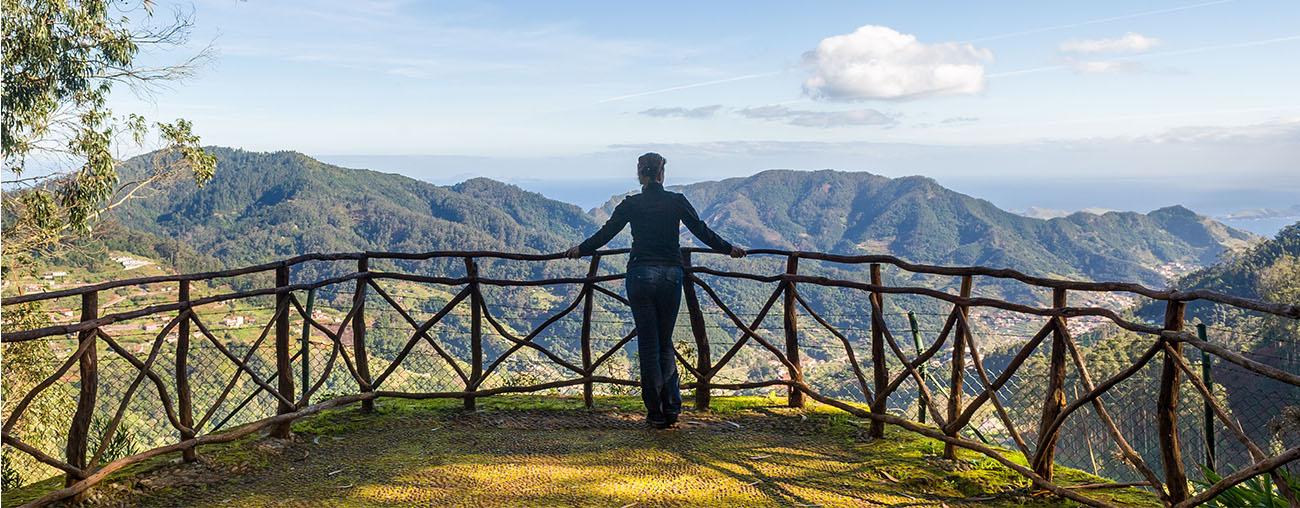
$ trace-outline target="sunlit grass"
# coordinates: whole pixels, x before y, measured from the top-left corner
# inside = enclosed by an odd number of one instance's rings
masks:
[[[479,399],[480,412],[464,413],[459,400],[381,400],[374,415],[347,407],[296,422],[294,442],[253,441],[203,450],[208,476],[200,481],[174,481],[193,466],[153,465],[155,471],[117,480],[119,484],[149,485],[129,495],[105,496],[104,502],[162,506],[407,506],[411,505],[542,506],[863,506],[898,504],[913,506],[1074,506],[1048,496],[1027,496],[1027,480],[979,454],[963,452],[957,463],[940,460],[941,443],[891,427],[885,440],[867,441],[862,423],[828,406],[813,404],[803,410],[784,408],[784,399],[768,397],[718,397],[713,412],[687,415],[688,426],[672,431],[649,430],[637,421],[640,400],[633,397],[599,398],[596,411],[583,410],[580,398],[508,396]],[[1095,491],[1099,498],[1123,505],[1153,505],[1154,498],[1134,489]],[[1099,482],[1099,478],[1063,468],[1058,476],[1071,483]],[[982,501],[962,503],[973,496]]]

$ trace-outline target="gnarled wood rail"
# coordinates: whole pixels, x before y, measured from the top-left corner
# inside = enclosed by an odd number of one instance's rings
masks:
[[[697,407],[708,408],[711,391],[786,386],[791,406],[798,406],[807,397],[872,421],[871,436],[882,437],[884,425],[895,425],[942,441],[949,459],[958,447],[981,453],[1028,478],[1033,486],[1093,507],[1107,504],[1053,481],[1054,457],[1063,423],[1080,408],[1090,405],[1131,467],[1167,506],[1194,506],[1257,474],[1271,474],[1292,506],[1300,506],[1276,471],[1300,457],[1300,447],[1270,454],[1254,442],[1192,371],[1182,349],[1188,345],[1261,376],[1300,388],[1300,377],[1201,339],[1183,329],[1185,304],[1198,300],[1300,321],[1299,306],[1259,302],[1208,291],[1162,291],[1130,283],[1073,281],[1036,277],[1005,269],[921,265],[884,255],[849,255],[757,249],[750,255],[785,257],[785,272],[765,275],[719,270],[691,263],[704,249],[683,249],[688,275],[684,293],[696,349],[693,362],[677,354],[694,381],[683,387],[694,390]],[[65,473],[67,486],[32,503],[36,507],[77,496],[115,471],[158,455],[179,452],[189,462],[203,445],[230,441],[263,429],[286,437],[292,420],[358,401],[368,410],[376,398],[460,398],[468,409],[481,397],[581,386],[586,403],[591,406],[594,383],[636,386],[637,381],[598,375],[596,370],[636,336],[631,332],[602,354],[593,350],[593,300],[599,296],[626,306],[626,298],[602,285],[624,279],[623,273],[600,274],[600,260],[628,253],[624,249],[601,251],[592,257],[586,276],[512,280],[480,276],[479,260],[550,261],[562,256],[481,251],[444,251],[421,253],[368,252],[306,255],[266,264],[216,272],[138,278],[2,299],[4,307],[64,298],[81,298],[81,318],[73,323],[22,330],[3,330],[4,344],[75,335],[76,345],[53,373],[22,395],[3,420],[3,444]],[[1179,389],[1185,375],[1225,427],[1249,450],[1253,462],[1195,494],[1189,488],[1177,431]],[[1158,358],[1163,362],[1154,424],[1162,430],[1160,443],[1162,478],[1136,453],[1109,413],[1101,396]],[[803,380],[799,309],[841,342],[866,407],[823,395]],[[1093,379],[1066,320],[1091,315],[1152,338],[1148,349],[1127,367],[1104,379]],[[15,430],[36,396],[67,377],[73,365],[78,365],[78,396],[62,459],[39,450]],[[105,450],[138,388],[147,380],[155,389],[166,419],[178,436],[175,443],[103,463]],[[517,287],[578,285],[577,297],[521,337],[504,326],[485,301],[483,286]],[[996,378],[989,377],[971,324],[970,309],[983,307],[1046,318],[1039,331],[1022,344]],[[860,290],[870,303],[870,363],[859,362],[851,340],[816,311],[798,290],[803,285]],[[1019,434],[997,393],[1042,345],[1051,359],[1034,447]],[[201,320],[195,309],[202,305],[273,296],[276,310],[256,341],[238,355]],[[923,351],[914,327],[917,354],[909,357],[882,317],[886,295],[911,295],[935,299],[951,307],[936,340]],[[410,337],[387,367],[373,372],[367,348],[366,298],[371,289],[411,327]],[[385,384],[420,343],[427,343],[456,375],[462,391],[431,392],[384,390]],[[93,450],[89,433],[97,402],[98,347],[103,346],[128,362],[137,373]],[[208,342],[237,370],[211,405],[196,417],[188,361],[195,343]],[[1164,326],[1152,326],[1101,307],[1071,307],[1067,301],[1068,292],[1124,292],[1166,302]],[[567,380],[484,388],[484,382],[513,354],[527,347],[572,374]],[[177,283],[179,301],[101,315],[98,295],[112,289],[160,283]],[[427,320],[420,322],[384,286],[385,280],[463,288]],[[751,341],[760,345],[785,372],[780,379],[733,383],[717,382],[719,372]],[[740,279],[776,285],[755,318],[748,323],[725,302],[705,278]],[[977,410],[990,403],[1028,465],[1023,466],[986,444],[963,436]],[[970,295],[975,276],[1001,279],[1051,291],[1051,307],[1041,307]],[[107,325],[141,317],[175,314],[154,337],[143,360],[104,330]],[[550,325],[581,309],[580,363],[568,361],[534,340]],[[437,342],[430,330],[453,311],[469,306],[469,360],[457,359]],[[347,283],[354,285],[350,309],[333,328],[317,320],[311,311],[314,291]],[[465,276],[454,277],[371,270],[371,261],[464,260]],[[274,286],[191,298],[190,283],[274,272]],[[700,301],[711,301],[741,336],[714,361]],[[892,286],[882,283],[881,265],[916,274],[957,277],[958,295],[927,287]],[[909,381],[934,422],[930,426],[887,413],[886,401]],[[869,281],[845,280],[799,274],[799,260],[869,266]],[[314,331],[330,339],[328,363],[313,382],[305,367],[296,381],[293,362],[308,362],[307,334]],[[355,262],[355,271],[306,283],[290,283],[293,268],[308,262]],[[274,400],[275,414],[232,429],[218,430],[260,392]],[[312,404],[339,358],[357,391]],[[926,364],[946,356],[950,367],[945,408],[926,384]],[[215,417],[242,376],[256,385],[256,391],[218,421]],[[249,361],[269,337],[274,352],[275,374],[261,376]],[[483,353],[484,324],[511,345],[495,359],[487,363]],[[783,341],[766,336],[759,326],[781,300]],[[157,371],[169,368],[158,361],[173,331],[176,335],[171,385]],[[1068,402],[1063,385],[1071,364],[1083,390]],[[301,319],[304,339],[300,348],[291,340],[290,319]],[[983,388],[973,394],[962,384],[972,366]]]

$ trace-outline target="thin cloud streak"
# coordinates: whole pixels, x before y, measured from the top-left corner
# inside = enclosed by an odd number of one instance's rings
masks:
[[[1300,34],[1296,34],[1269,39],[1200,47],[1180,50],[1121,56],[1110,58],[1111,61],[1127,61],[1178,56],[1218,50],[1260,46],[1300,40]],[[985,77],[989,79],[1030,74],[1049,71],[1075,68],[1074,64],[1055,65],[989,74]]]
[[[971,43],[989,41],[1047,32],[1090,25],[1174,12],[1234,2],[1237,0],[1215,0],[1211,1],[1169,8],[1095,19],[1081,22],[1038,28],[983,37],[969,40],[964,42]]]
[[[714,116],[723,107],[719,104],[691,108],[677,107],[657,107],[644,110],[638,114],[654,117],[666,118],[670,117],[685,118],[706,118]]]
[[[634,98],[688,89],[753,79],[778,75],[785,71],[777,71],[768,73],[752,74],[739,76],[671,87],[655,90],[641,92],[608,98],[596,101],[598,104],[619,101]]]
[[[1029,129],[1057,126],[1116,123],[1124,121],[1218,116],[1233,115],[1245,113],[1274,113],[1281,114],[1295,112],[1300,112],[1300,109],[1279,108],[1275,106],[1243,108],[1176,112],[1172,113],[1155,113],[1107,116],[1084,118],[1074,118],[1062,120],[1039,122],[1006,122],[960,125],[950,127],[965,132],[991,129],[996,130],[1002,130],[1010,128]],[[1282,123],[1300,123],[1300,118],[1281,117],[1278,121]]]

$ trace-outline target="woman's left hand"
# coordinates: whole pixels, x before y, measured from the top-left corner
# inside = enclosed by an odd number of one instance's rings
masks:
[[[581,257],[581,253],[578,246],[574,246],[563,253],[566,258],[575,259]]]

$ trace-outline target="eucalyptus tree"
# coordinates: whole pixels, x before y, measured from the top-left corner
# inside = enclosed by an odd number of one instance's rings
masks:
[[[204,151],[188,120],[155,122],[132,112],[114,112],[108,101],[116,85],[144,96],[190,76],[210,57],[204,48],[174,64],[151,66],[137,64],[143,50],[153,48],[162,51],[185,50],[193,27],[191,14],[179,10],[168,16],[156,16],[152,0],[0,0],[0,52],[3,70],[3,105],[0,115],[0,147],[4,180],[0,232],[0,267],[3,271],[6,292],[19,288],[11,280],[32,266],[32,255],[65,247],[66,241],[90,234],[106,212],[168,178],[192,178],[201,185],[213,177],[216,158]],[[5,344],[3,348],[3,390],[6,394],[4,410],[44,376],[49,363],[57,360],[49,345],[38,342]],[[52,427],[69,408],[68,383],[59,383],[52,394],[32,404],[16,431],[34,435],[29,442],[50,450],[58,437],[43,438],[40,429]],[[3,454],[3,484],[6,489],[55,473],[6,447]],[[40,326],[50,318],[40,305],[5,307],[1,328]],[[145,146],[161,147],[143,171],[123,171],[121,153]]]
[[[137,65],[143,50],[184,51],[193,29],[192,14],[178,10],[168,16],[156,15],[152,0],[1,0],[3,16],[3,111],[0,128],[5,184],[3,204],[4,269],[20,266],[31,253],[58,247],[62,241],[90,233],[104,213],[164,179],[186,176],[201,184],[213,177],[216,159],[202,149],[189,121],[153,122],[138,114],[113,111],[108,101],[116,85],[144,96],[192,75],[211,55],[203,48],[177,63],[159,66]],[[123,179],[120,153],[147,143],[161,147],[146,171]]]

